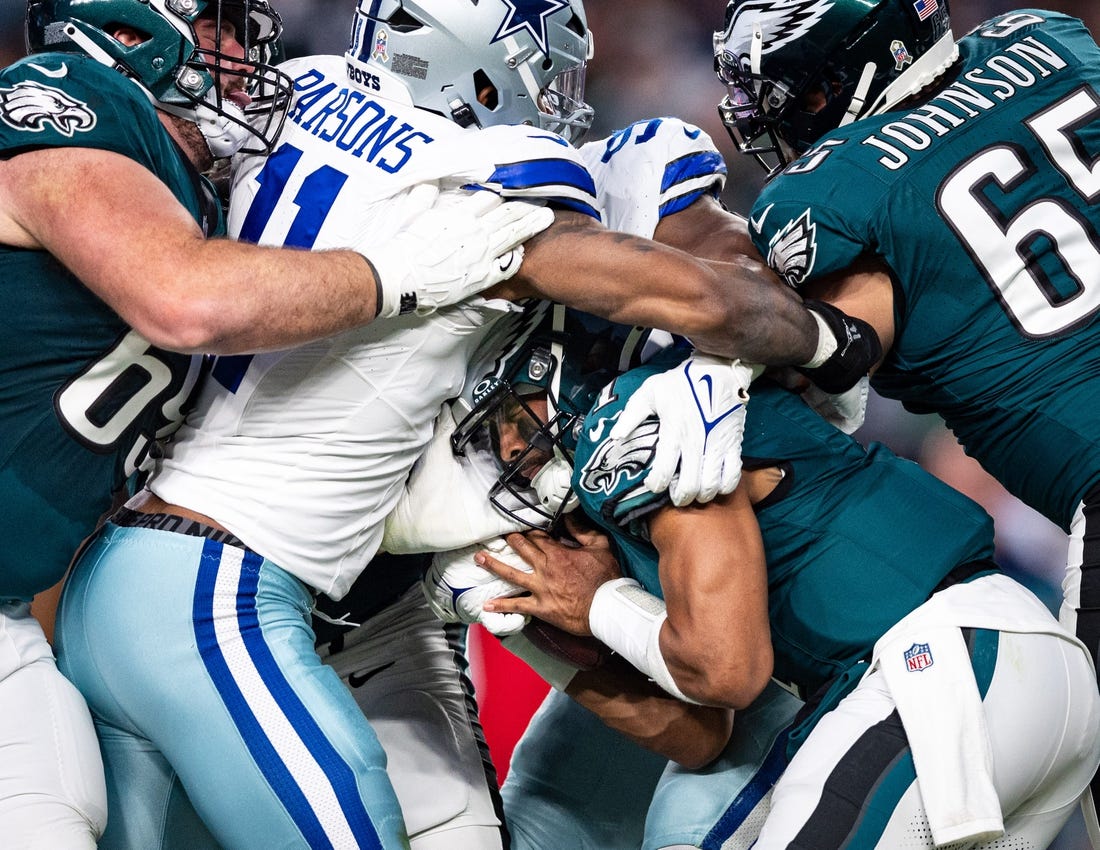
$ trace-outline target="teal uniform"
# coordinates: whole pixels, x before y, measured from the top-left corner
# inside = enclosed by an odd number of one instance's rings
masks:
[[[826,422],[795,395],[763,379],[755,383],[748,411],[743,448],[745,468],[779,465],[785,472],[784,480],[756,510],[767,557],[770,620],[775,658],[775,677],[809,695],[868,655],[876,640],[904,616],[925,602],[937,586],[960,565],[987,562],[993,555],[992,520],[978,505],[877,443],[867,449]],[[670,352],[618,378],[589,413],[576,453],[574,485],[582,507],[613,538],[622,568],[653,594],[662,596],[655,551],[645,530],[649,515],[669,503],[667,494],[653,495],[643,485],[651,447],[634,440],[629,455],[607,453],[612,446],[599,422],[613,418],[645,378],[683,357],[683,352]]]
[[[0,562],[0,598],[28,598],[59,581],[80,543],[111,504],[111,497],[146,458],[155,439],[173,430],[200,372],[201,359],[154,349],[48,252],[0,246],[0,284],[4,299],[0,354],[0,405],[4,435],[0,445],[0,539],[5,540]],[[117,72],[78,54],[33,54],[0,72],[0,158],[49,147],[99,148],[129,157],[156,174],[210,236],[225,231],[209,185],[196,173],[158,119],[156,111],[141,90]]]
[[[877,443],[867,449],[823,420],[796,395],[763,378],[753,384],[742,448],[746,469],[777,466],[785,472],[781,484],[755,508],[767,559],[769,609],[775,680],[812,699],[796,718],[802,704],[773,682],[734,724],[734,736],[718,760],[698,771],[667,764],[658,778],[659,757],[633,750],[618,734],[591,724],[583,710],[559,694],[550,697],[517,746],[503,792],[516,847],[522,850],[560,846],[540,833],[538,815],[554,810],[556,831],[582,850],[638,847],[639,810],[646,810],[642,848],[748,846],[737,842],[756,829],[767,810],[769,792],[816,727],[859,684],[876,641],[942,587],[993,572],[993,522],[977,504]],[[657,436],[635,434],[625,443],[607,440],[609,426],[644,379],[679,362],[686,352],[671,348],[605,387],[580,429],[572,482],[582,510],[610,536],[621,568],[652,593],[662,597],[657,552],[648,537],[648,518],[669,503],[667,494],[653,494],[644,486]],[[583,790],[575,795],[577,779],[617,761],[626,752],[632,760],[603,800]],[[624,814],[628,824],[609,841],[604,809]],[[877,771],[868,766],[844,789],[860,801],[865,789],[856,785]],[[996,657],[996,632],[983,632],[993,649],[977,669],[985,670]],[[903,787],[914,779],[910,761],[894,779]],[[899,729],[892,729],[894,743],[906,741]]]
[[[763,189],[752,211],[752,236],[771,266],[799,289],[870,254],[885,260],[894,277],[896,340],[872,386],[883,395],[900,400],[910,411],[939,413],[967,451],[1015,495],[1067,531],[1079,503],[1100,481],[1100,222],[1100,183],[1095,166],[1100,153],[1100,50],[1079,20],[1051,12],[1027,10],[995,18],[960,40],[961,68],[925,105],[868,118],[832,132]]]

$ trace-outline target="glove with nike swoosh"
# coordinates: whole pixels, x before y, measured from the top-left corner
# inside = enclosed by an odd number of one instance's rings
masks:
[[[422,580],[422,589],[433,612],[444,622],[473,624],[479,623],[492,633],[500,637],[515,634],[525,627],[530,618],[518,613],[484,612],[482,606],[491,598],[516,596],[527,592],[524,589],[500,578],[474,563],[473,558],[478,551],[488,551],[496,558],[519,570],[530,573],[532,568],[500,537],[447,552],[436,552],[430,567]]]
[[[736,488],[741,476],[741,444],[744,431],[749,384],[762,370],[739,361],[696,353],[675,368],[649,377],[630,398],[609,436],[614,439],[623,439],[650,417],[656,416],[659,421],[658,440],[650,471],[644,483],[651,492],[660,493],[667,490],[674,505],[681,506],[694,502],[705,503]]]
[[[441,195],[435,184],[421,183],[394,205],[394,215],[403,220],[392,234],[369,234],[353,247],[372,264],[378,289],[378,317],[385,318],[412,313],[422,316],[459,302],[513,276],[519,269],[524,255],[523,242],[550,226],[554,220],[553,210],[523,201],[503,201],[499,195],[487,190],[469,192],[454,190]]]

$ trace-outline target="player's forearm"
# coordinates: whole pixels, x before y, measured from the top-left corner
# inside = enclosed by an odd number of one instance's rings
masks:
[[[690,769],[698,769],[713,761],[727,744],[732,728],[733,712],[726,709],[689,704],[672,697],[620,660],[592,671],[583,671],[576,674],[565,691],[569,696],[601,718],[604,723],[640,745]]]
[[[622,323],[659,328],[688,337],[704,352],[773,365],[801,364],[811,359],[816,349],[818,329],[811,315],[801,306],[801,299],[761,264],[746,258],[734,263],[702,261],[682,251],[652,241],[604,229],[590,220],[560,215],[554,226],[529,242],[520,277],[529,290],[525,294],[536,294]]]
[[[369,323],[377,313],[375,280],[372,268],[359,254],[349,251],[314,252],[253,246],[224,240],[208,240],[198,248],[202,255],[186,277],[191,283],[185,295],[182,284],[165,288],[177,296],[164,298],[150,311],[125,317],[153,343],[175,351],[232,354],[287,348]]]
[[[717,289],[724,294],[726,314],[733,317],[722,327],[712,324],[691,339],[700,350],[713,354],[738,357],[746,361],[770,366],[801,365],[809,361],[817,350],[819,329],[811,314],[807,311],[800,296],[776,278],[773,272],[764,265],[746,257],[733,262],[707,261],[708,266],[718,279]]]
[[[625,324],[659,328],[693,338],[699,335],[722,337],[734,318],[719,286],[719,278],[704,262],[652,241],[608,230],[588,218],[560,214],[553,227],[527,243],[525,260],[516,281],[526,288],[520,293],[539,296]]]

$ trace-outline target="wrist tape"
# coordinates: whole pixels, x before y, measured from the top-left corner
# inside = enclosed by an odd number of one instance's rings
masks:
[[[686,702],[697,703],[682,692],[671,675],[660,649],[659,635],[667,616],[665,603],[657,597],[645,591],[636,580],[628,578],[620,578],[601,584],[594,597],[589,611],[589,625],[593,635],[619,654],[669,694]]]
[[[812,358],[801,366],[804,368],[816,368],[822,365],[834,354],[838,347],[838,342],[834,332],[821,314],[812,308],[809,312],[816,322],[818,327],[818,337],[816,350]]]

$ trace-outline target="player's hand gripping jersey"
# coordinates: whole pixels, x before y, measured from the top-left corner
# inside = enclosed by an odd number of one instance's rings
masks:
[[[916,412],[939,412],[967,450],[1016,495],[1065,529],[1100,468],[1100,247],[1100,181],[1095,164],[1100,151],[1100,53],[1081,22],[1057,13],[1027,10],[996,17],[959,41],[963,65],[924,105],[867,118],[830,133],[766,187],[751,211],[751,234],[769,263],[796,289],[849,266],[866,253],[883,257],[894,278],[896,340],[872,386]]]
[[[6,317],[0,361],[0,401],[6,437],[0,452],[1,535],[6,543],[0,566],[0,597],[29,597],[60,580],[79,544],[111,504],[111,496],[145,460],[154,440],[174,430],[200,371],[200,358],[155,349],[48,252],[0,246],[0,265]],[[66,53],[33,55],[6,68],[0,76],[0,157],[38,148],[71,147],[102,149],[133,159],[159,177],[210,236],[222,228],[212,189],[191,167],[160,122],[146,95],[125,77],[87,57]]]
[[[441,403],[461,390],[469,358],[495,322],[518,308],[509,302],[477,298],[426,317],[398,317],[290,351],[219,359],[198,405],[198,414],[179,432],[153,488],[163,499],[212,516],[251,547],[313,587],[338,599],[379,548],[384,517],[394,508],[410,468],[428,441]],[[593,182],[574,149],[553,134],[527,127],[501,126],[466,132],[449,120],[412,106],[401,83],[382,75],[373,81],[377,98],[349,85],[344,62],[338,57],[313,57],[287,62],[282,68],[295,79],[296,97],[277,149],[268,159],[246,158],[236,170],[230,215],[230,231],[254,242],[322,249],[354,244],[356,234],[395,232],[403,223],[401,199],[420,183],[437,183],[447,192],[474,183],[510,197],[524,197],[596,216]]]

